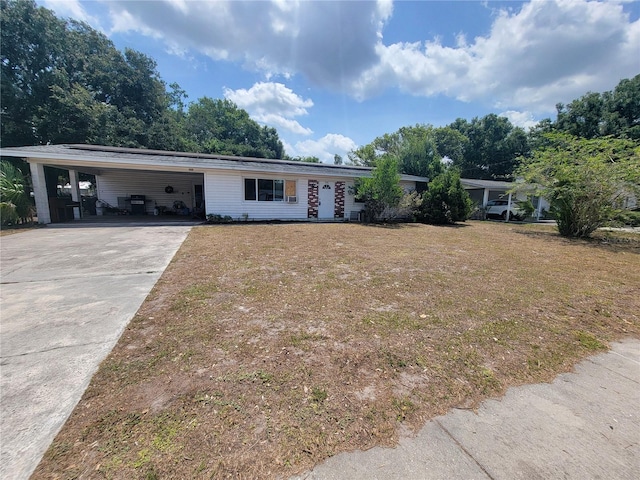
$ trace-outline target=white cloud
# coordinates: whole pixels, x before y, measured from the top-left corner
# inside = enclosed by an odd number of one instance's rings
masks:
[[[394,86],[413,95],[429,96],[441,94],[464,101],[481,100],[502,108],[523,108],[538,112],[550,112],[556,102],[576,98],[589,90],[600,91],[613,88],[620,79],[637,75],[639,65],[638,56],[640,49],[640,20],[631,23],[619,3],[578,0],[558,0],[526,3],[517,13],[500,10],[487,37],[476,37],[470,44],[459,34],[456,47],[443,46],[438,40],[422,42],[385,45],[380,41],[376,47],[380,61],[365,71],[351,85],[351,92],[358,98],[363,99]]]
[[[311,135],[313,132],[310,128],[304,127],[297,121],[282,116],[277,114],[266,114],[262,115],[252,116],[258,122],[271,126],[284,129],[299,135]]]
[[[522,128],[527,131],[536,125],[537,125],[538,121],[534,117],[532,113],[527,111],[519,111],[509,110],[498,114],[498,116],[504,117],[508,118],[510,122],[514,125]]]
[[[257,121],[271,126],[283,128],[299,135],[311,135],[312,130],[303,126],[293,118],[299,116],[308,115],[308,108],[313,107],[313,101],[309,99],[304,99],[283,84],[268,82],[260,82],[255,84],[249,89],[243,89],[233,90],[228,88],[224,88],[224,96],[249,113],[251,117]]]
[[[318,140],[305,140],[292,145],[286,144],[285,148],[288,154],[293,157],[300,156],[313,156],[317,157],[324,163],[333,163],[335,154],[341,155],[345,161],[347,158],[347,153],[357,148],[357,144],[350,138],[340,134],[328,134]]]
[[[54,11],[58,16],[65,17],[69,17],[90,24],[100,31],[100,22],[96,17],[89,15],[82,5],[80,0],[43,0],[43,5],[47,8]]]
[[[163,41],[171,53],[182,55],[199,52],[214,59],[239,63],[246,69],[262,73],[266,79],[285,78],[300,74],[319,87],[345,92],[363,100],[389,89],[397,89],[414,96],[445,96],[464,101],[479,101],[497,109],[549,114],[556,102],[567,102],[589,91],[611,90],[621,79],[634,76],[639,72],[640,20],[632,22],[620,1],[566,0],[533,1],[494,11],[493,23],[487,35],[470,38],[468,32],[457,32],[455,44],[445,45],[437,37],[417,42],[384,44],[384,28],[395,10],[391,0],[373,2],[280,0],[249,2],[229,0],[208,1],[168,0],[142,1],[102,0],[103,7],[109,11],[111,32],[136,31]],[[79,0],[42,0],[57,11],[97,25],[98,20],[89,17]],[[301,133],[304,129],[291,116],[279,120],[284,127]]]
[[[385,21],[391,16],[392,6],[389,0],[379,2],[299,1],[295,2],[273,1],[247,2],[229,0],[207,1],[166,0],[153,2],[117,0],[109,0],[104,3],[109,9],[114,32],[137,31],[157,38],[162,37],[171,50],[192,49],[216,59],[242,62],[247,68],[263,72],[267,77],[300,73],[316,84],[337,89],[358,76],[362,70],[377,62],[375,47]]]

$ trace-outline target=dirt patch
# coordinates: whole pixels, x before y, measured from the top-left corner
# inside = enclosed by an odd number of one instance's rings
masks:
[[[107,359],[103,362],[82,399],[35,472],[34,478],[281,478],[298,473],[339,452],[395,444],[400,432],[416,431],[425,421],[454,407],[475,408],[483,399],[500,395],[511,385],[549,380],[619,337],[640,336],[640,251],[633,241],[567,241],[545,228],[471,221],[466,228],[443,228],[420,225],[380,228],[349,224],[217,226],[195,227]]]
[[[44,227],[44,225],[40,225],[36,223],[30,223],[28,224],[12,226],[3,226],[0,230],[0,237],[4,236],[13,235],[19,233],[26,232],[38,228]]]

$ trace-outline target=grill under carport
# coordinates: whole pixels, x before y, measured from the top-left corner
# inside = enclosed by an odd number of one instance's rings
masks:
[[[131,214],[136,215],[142,215],[146,214],[146,206],[145,208],[146,196],[144,195],[131,195],[130,200],[131,210]]]

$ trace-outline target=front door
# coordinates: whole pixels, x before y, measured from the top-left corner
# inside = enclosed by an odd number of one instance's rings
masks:
[[[319,195],[318,218],[321,219],[334,219],[335,197],[335,184],[332,182],[321,182],[319,186]]]

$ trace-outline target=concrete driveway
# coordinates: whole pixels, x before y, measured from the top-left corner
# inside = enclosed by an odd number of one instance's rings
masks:
[[[0,415],[0,478],[25,479],[30,476],[53,439],[81,397],[98,365],[107,355],[187,235],[191,226],[126,226],[94,227],[89,226],[72,228],[43,228],[0,238]]]

